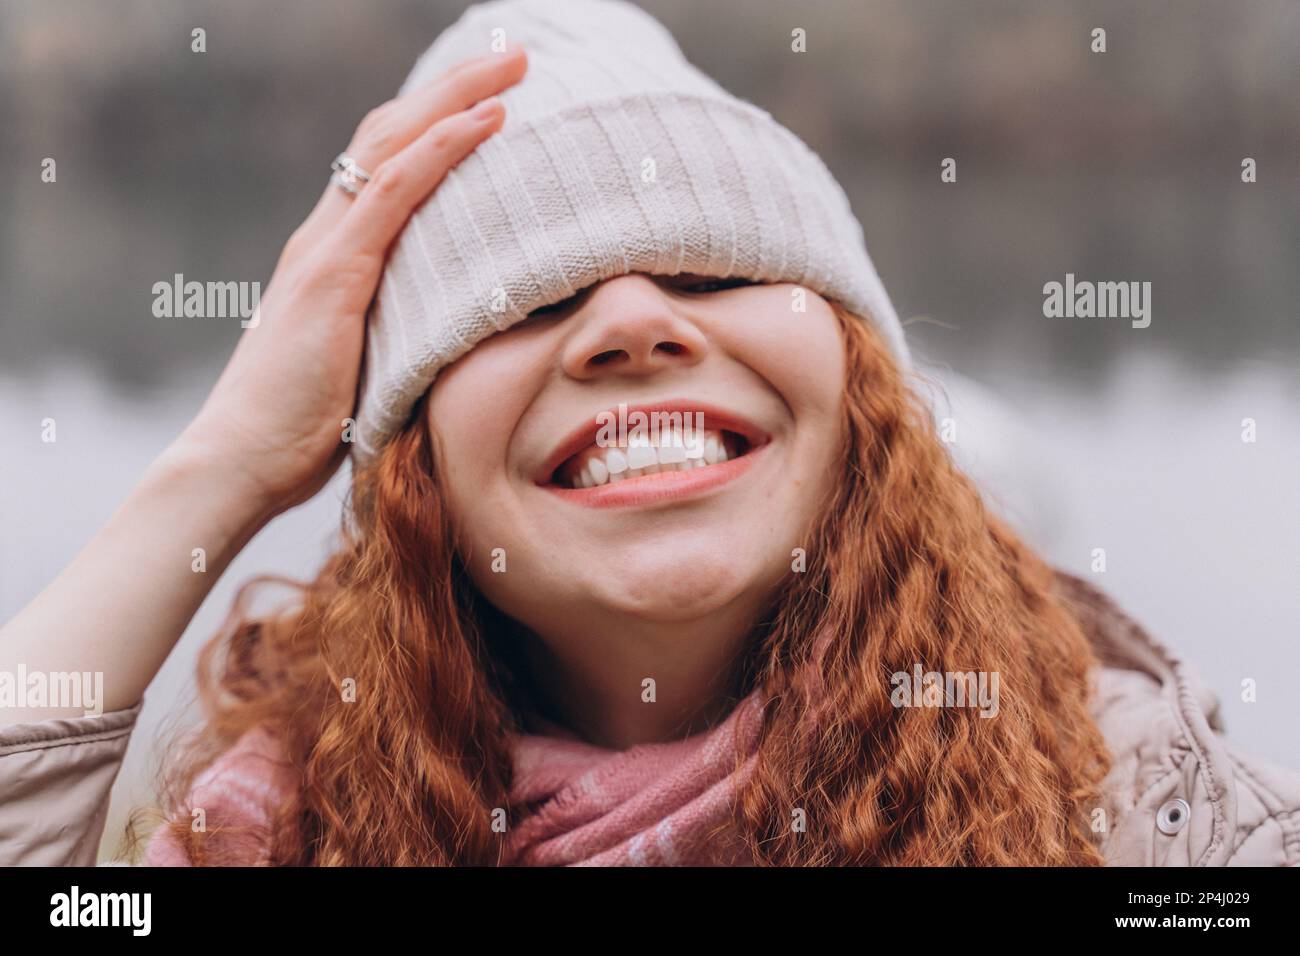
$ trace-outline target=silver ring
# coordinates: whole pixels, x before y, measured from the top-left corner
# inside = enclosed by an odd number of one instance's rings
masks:
[[[371,178],[370,174],[357,164],[353,158],[344,153],[340,153],[331,164],[331,182],[352,196],[356,196],[364,185],[369,182]]]

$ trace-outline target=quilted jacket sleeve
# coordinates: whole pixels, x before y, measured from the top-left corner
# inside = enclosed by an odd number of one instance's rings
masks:
[[[1226,866],[1300,866],[1300,774],[1266,760],[1242,752],[1239,748],[1229,745],[1228,754],[1234,770],[1237,802],[1237,815],[1232,851]]]
[[[0,866],[95,866],[112,790],[143,702],[132,707],[98,716],[38,721],[0,728]],[[260,728],[249,732],[196,779],[187,803],[217,830],[202,842],[204,864],[255,865],[267,862],[266,832],[275,806],[292,791],[293,773],[280,758],[274,735]],[[159,827],[149,840],[143,863],[155,866],[194,866],[190,848],[167,827]]]
[[[110,791],[116,779],[143,701],[132,707],[95,716],[43,720],[0,728],[0,866],[95,866],[107,813]]]

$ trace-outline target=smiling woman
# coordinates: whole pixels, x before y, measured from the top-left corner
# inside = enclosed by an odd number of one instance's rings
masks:
[[[672,282],[631,274],[598,282],[562,320],[492,337],[441,374],[431,390],[427,418],[439,441],[446,495],[463,528],[462,545],[470,572],[493,605],[550,639],[584,679],[584,686],[568,686],[565,698],[591,738],[619,747],[662,739],[700,723],[698,711],[715,712],[714,674],[736,647],[786,574],[792,548],[808,545],[805,534],[834,484],[833,457],[840,449],[844,353],[838,322],[829,303],[815,295],[807,313],[792,315],[787,283],[686,295]],[[713,465],[665,474],[661,471],[590,489],[568,489],[537,483],[574,451],[562,438],[578,425],[592,444],[599,414],[620,404],[668,411],[682,403],[705,411],[705,426],[738,438],[713,444]],[[588,650],[600,633],[627,633],[628,658],[596,661]],[[502,546],[512,561],[510,573],[477,575],[483,556]],[[656,673],[660,691],[653,709],[625,691]],[[614,467],[624,451],[630,471],[651,448],[612,449]],[[732,618],[731,635],[718,639],[716,614]],[[573,621],[585,621],[586,637],[575,632]],[[489,421],[473,413],[491,407]]]
[[[174,560],[200,542],[216,574],[269,518],[315,494],[349,451],[355,466],[340,545],[287,608],[251,615],[249,583],[199,665],[207,722],[168,762],[162,823],[144,854],[149,864],[484,865],[1032,865],[1296,863],[1297,778],[1228,749],[1213,704],[1178,660],[1090,585],[1054,571],[995,516],[949,455],[911,369],[901,329],[843,193],[814,154],[764,112],[735,100],[687,64],[666,32],[637,8],[607,0],[504,0],[471,9],[419,62],[401,97],[368,116],[344,158],[364,176],[331,187],[286,248],[263,307],[203,410],[79,559],[4,631],[5,653],[46,667],[113,670],[102,719],[51,709],[24,713],[0,733],[0,773],[23,783],[0,808],[0,851],[9,862],[85,862],[144,688],[214,579]],[[608,423],[635,414],[670,424],[647,434]],[[498,30],[525,45],[494,51]],[[57,798],[64,811],[48,821],[39,807]]]

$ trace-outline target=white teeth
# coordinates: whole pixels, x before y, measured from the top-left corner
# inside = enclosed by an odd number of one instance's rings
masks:
[[[686,449],[682,441],[680,433],[672,432],[668,435],[669,441],[658,449],[658,459],[661,464],[674,464],[686,461]]]
[[[635,470],[648,467],[658,461],[655,450],[648,443],[644,445],[636,444],[629,444],[627,451],[627,462],[630,469]]]
[[[631,435],[625,448],[604,448],[584,457],[581,469],[569,472],[569,485],[574,488],[591,488],[639,476],[704,467],[728,461],[733,455],[729,454],[722,435],[717,432],[691,430],[689,438],[682,432],[670,429],[660,433],[658,445],[651,445],[648,435]]]
[[[710,465],[715,464],[719,461],[719,449],[721,444],[715,435],[710,434],[706,436],[704,444],[704,452],[703,457],[705,462]]]

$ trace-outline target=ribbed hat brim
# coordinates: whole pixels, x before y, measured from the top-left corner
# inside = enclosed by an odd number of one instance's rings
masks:
[[[871,260],[845,194],[816,154],[762,109],[728,95],[683,60],[672,67],[700,78],[671,89],[620,90],[586,100],[570,89],[567,104],[545,111],[535,92],[549,81],[545,52],[532,60],[518,97],[529,106],[457,166],[414,216],[395,244],[370,318],[354,452],[363,461],[404,425],[414,404],[440,371],[485,338],[524,319],[532,310],[561,300],[594,283],[634,271],[667,276],[685,272],[802,285],[873,321],[903,364],[909,360],[901,326]],[[538,9],[525,0],[489,7]],[[433,68],[427,55],[416,70]]]

